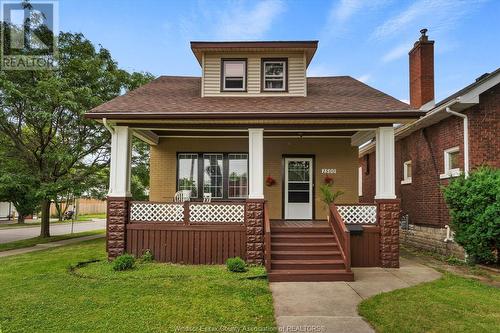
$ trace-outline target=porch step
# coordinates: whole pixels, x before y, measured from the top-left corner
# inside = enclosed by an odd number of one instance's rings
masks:
[[[270,282],[310,282],[333,281],[354,281],[354,276],[353,272],[348,272],[344,269],[335,269],[333,270],[271,270],[268,274],[268,278]]]
[[[345,267],[344,261],[340,259],[305,259],[283,260],[277,260],[271,259],[271,266],[272,270],[319,270],[340,269],[344,269]]]
[[[279,242],[275,242],[271,241],[271,250],[274,251],[333,251],[338,250],[338,244],[335,242],[330,242],[308,243],[295,243]]]
[[[312,250],[295,251],[289,250],[290,251],[284,250],[286,251],[271,251],[271,255],[273,259],[280,260],[292,260],[297,259],[301,260],[308,259],[341,259],[341,251],[328,251],[322,250],[324,251]]]
[[[295,232],[297,233],[283,233],[271,234],[271,239],[272,243],[277,243],[281,242],[288,243],[312,243],[310,242],[319,243],[326,243],[331,242],[334,238],[333,234],[321,233],[301,233]]]
[[[297,233],[295,232],[302,233],[332,233],[332,229],[330,227],[326,226],[303,227],[291,227],[275,226],[271,226],[271,233],[273,234],[286,233]]]

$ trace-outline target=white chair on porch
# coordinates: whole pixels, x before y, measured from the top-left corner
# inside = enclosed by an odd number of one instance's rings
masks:
[[[190,201],[191,194],[191,190],[181,190],[177,192],[176,192],[174,196],[174,202],[183,202]]]
[[[204,193],[203,196],[203,202],[206,203],[211,203],[212,195],[211,193]]]

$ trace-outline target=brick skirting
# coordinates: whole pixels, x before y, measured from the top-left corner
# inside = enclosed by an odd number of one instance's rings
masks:
[[[264,260],[264,200],[247,200],[245,212],[246,228],[246,259],[248,264],[263,264]]]
[[[108,255],[108,259],[112,260],[125,253],[126,247],[126,225],[128,222],[129,202],[129,198],[123,198],[107,197],[107,240],[106,247]]]
[[[380,227],[380,262],[382,267],[389,268],[399,268],[399,226],[400,204],[400,199],[383,199],[375,201],[377,205],[378,223]]]

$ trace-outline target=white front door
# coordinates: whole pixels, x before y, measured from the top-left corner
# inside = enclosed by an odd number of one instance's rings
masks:
[[[285,219],[312,219],[313,213],[313,158],[288,157],[290,158],[285,158],[285,191],[284,195],[285,215]]]

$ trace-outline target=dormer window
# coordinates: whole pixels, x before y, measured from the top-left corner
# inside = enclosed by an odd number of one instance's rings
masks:
[[[224,58],[222,61],[222,83],[223,91],[246,91],[246,59],[233,59],[229,60]]]
[[[263,75],[263,81],[262,83],[263,87],[262,91],[286,91],[287,87],[286,87],[287,59],[265,59],[262,61]]]

